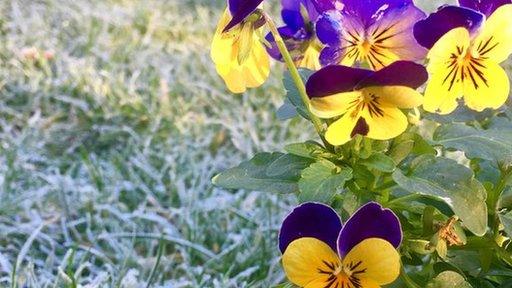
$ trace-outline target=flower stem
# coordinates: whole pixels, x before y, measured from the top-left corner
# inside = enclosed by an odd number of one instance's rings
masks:
[[[420,288],[420,286],[415,283],[408,275],[404,268],[403,267],[403,263],[401,266],[401,270],[400,277],[404,283],[408,288]]]
[[[266,13],[262,12],[265,18],[268,27],[270,31],[273,36],[278,48],[289,71],[292,79],[306,108],[309,117],[314,126],[316,131],[324,143],[325,146],[331,150],[333,149],[331,145],[325,140],[324,135],[323,123],[317,116],[313,114],[310,108],[310,102],[309,98],[307,94],[305,85],[293,60],[273,20]]]

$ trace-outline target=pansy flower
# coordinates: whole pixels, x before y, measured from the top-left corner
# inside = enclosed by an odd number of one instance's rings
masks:
[[[322,46],[317,39],[314,26],[319,14],[315,5],[314,0],[281,0],[282,8],[281,15],[284,22],[285,26],[278,28],[279,33],[285,42],[286,46],[297,66],[313,70],[317,70],[321,68],[319,57]],[[273,35],[270,33],[265,36],[270,45],[267,49],[270,56],[277,60],[282,61],[282,56],[275,42]]]
[[[261,26],[264,22],[263,17],[255,12],[257,8],[263,0],[229,0],[229,7],[224,13],[219,23],[212,42],[211,51],[211,57],[216,66],[216,70],[225,82],[229,90],[235,93],[242,93],[248,88],[252,88],[257,87],[264,83],[269,74],[270,67],[269,58],[263,45],[260,41],[262,30]]]
[[[413,0],[344,0],[342,5],[333,5],[333,9],[324,12],[319,18],[316,25],[318,39],[327,46],[321,53],[320,60],[323,65],[338,64],[349,66],[359,65],[368,66],[374,70],[378,70],[398,60],[404,60],[415,61],[423,59],[426,53],[426,49],[418,45],[413,35],[413,27],[416,22],[426,17],[424,13],[414,5]]]
[[[291,282],[301,287],[312,288],[333,288],[337,287],[364,288],[374,288],[391,283],[400,275],[400,257],[397,250],[402,240],[402,233],[400,223],[397,217],[391,210],[382,208],[379,204],[372,202],[365,205],[355,212],[344,225],[336,212],[331,208],[323,204],[309,202],[298,206],[287,216],[282,225],[279,236],[279,248],[283,254],[282,262],[286,275]]]
[[[441,114],[448,114],[455,110],[458,105],[458,99],[463,98],[466,106],[473,110],[481,111],[487,108],[497,109],[505,103],[508,97],[510,89],[510,82],[505,71],[499,64],[506,60],[512,52],[512,3],[498,7],[494,6],[484,6],[480,8],[495,10],[486,21],[485,16],[476,10],[463,7],[447,6],[441,8],[426,19],[417,23],[414,29],[415,36],[421,44],[430,50],[427,56],[429,61],[427,69],[430,74],[430,79],[425,92],[424,110]],[[477,8],[485,2],[473,1]],[[503,1],[484,1],[488,3],[500,3]],[[464,1],[467,5],[470,1]]]
[[[422,105],[422,95],[415,90],[427,81],[428,76],[425,67],[409,61],[398,61],[378,71],[374,71],[337,65],[327,66],[316,72],[309,78],[306,86],[308,95],[310,99],[312,112],[320,118],[332,118],[342,116],[338,120],[334,121],[328,128],[325,135],[327,141],[333,145],[341,145],[347,142],[356,135],[362,135],[372,139],[385,140],[393,138],[404,132],[408,125],[407,116],[399,109],[411,109]]]

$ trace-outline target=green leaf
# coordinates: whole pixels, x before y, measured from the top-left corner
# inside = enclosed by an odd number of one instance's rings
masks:
[[[441,273],[430,282],[427,286],[427,288],[472,288],[472,286],[467,282],[463,276],[455,272],[451,271],[445,271]]]
[[[307,108],[303,102],[298,90],[295,84],[288,71],[287,70],[284,74],[283,82],[286,93],[286,98],[296,109],[299,114],[306,119],[309,119],[307,111]],[[313,74],[313,71],[305,69],[299,69],[299,72],[304,83],[306,82],[309,77]]]
[[[437,151],[420,135],[416,133],[407,132],[394,139],[395,144],[396,143],[402,143],[408,141],[412,141],[415,143],[411,152],[414,154],[418,155],[429,154],[436,155]]]
[[[447,115],[441,115],[434,113],[428,113],[426,112],[421,115],[425,118],[439,123],[447,123],[462,122],[481,121],[487,118],[492,116],[496,112],[492,109],[487,109],[481,112],[477,112],[468,108],[464,105],[459,105],[456,110],[451,113]]]
[[[424,255],[430,254],[434,252],[436,248],[428,241],[419,239],[416,239],[412,240],[408,240],[406,243],[408,249],[414,252],[419,254]]]
[[[300,188],[299,201],[301,202],[314,201],[318,202],[329,203],[330,201],[336,193],[338,189],[343,187],[344,183],[352,178],[352,170],[349,168],[340,168],[331,162],[324,160],[312,164],[302,171],[302,175],[299,181],[299,190]]]
[[[436,143],[450,149],[464,151],[467,157],[471,159],[476,158],[499,162],[512,160],[512,129],[497,129],[481,130],[462,124],[449,124],[438,127],[434,135],[434,139]]]
[[[450,206],[454,213],[459,216],[466,228],[478,236],[483,236],[487,228],[487,219],[486,192],[482,184],[475,179],[472,170],[464,166],[459,164],[453,160],[429,155],[421,157],[417,162],[412,173],[406,177],[400,170],[396,170],[393,174],[394,181],[405,190],[440,199]]]
[[[377,170],[383,172],[392,172],[396,169],[396,164],[394,160],[390,157],[382,153],[374,153],[376,154],[372,154],[369,158],[359,161],[359,163],[369,168]]]
[[[298,181],[300,177],[300,172],[311,164],[311,160],[293,155],[280,153],[259,153],[250,160],[242,162],[239,166],[229,169],[215,176],[212,180],[213,184],[217,186],[229,189],[243,189],[268,192],[277,193],[293,193],[298,191]]]
[[[286,120],[291,119],[297,116],[297,111],[294,105],[290,103],[291,102],[287,99],[286,99],[282,106],[279,107],[276,113],[277,114],[277,118],[282,121]]]
[[[503,214],[499,214],[499,218],[504,227],[504,229],[507,235],[510,237],[512,236],[512,212],[508,212],[510,213]]]
[[[336,159],[337,157],[336,155],[329,152],[319,144],[313,141],[309,141],[302,143],[296,143],[290,144],[284,147],[284,150],[291,154],[306,158],[315,159],[325,158],[328,159]]]
[[[389,156],[393,159],[395,163],[399,163],[401,162],[410,154],[414,147],[414,141],[412,140],[406,140],[404,141],[399,143],[391,147],[389,154]]]

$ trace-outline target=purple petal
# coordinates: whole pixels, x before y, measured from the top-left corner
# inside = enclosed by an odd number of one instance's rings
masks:
[[[229,8],[232,16],[232,20],[230,21],[224,29],[223,32],[225,32],[242,22],[245,18],[255,11],[259,5],[264,1],[262,0],[229,0]]]
[[[408,61],[397,61],[374,73],[360,82],[357,86],[356,89],[372,86],[404,86],[416,89],[425,83],[428,79],[428,72],[424,66]]]
[[[265,47],[267,52],[272,58],[277,60],[280,61],[282,60],[282,57],[274,38],[272,34],[269,32],[265,37],[265,38],[270,45],[270,47],[268,46]],[[280,29],[282,28],[277,28]]]
[[[316,8],[316,10],[320,13],[330,10],[336,10],[340,11],[342,10],[344,6],[343,1],[345,0],[311,0]]]
[[[377,35],[374,41],[378,41],[381,46],[385,47],[394,54],[401,60],[418,61],[423,60],[427,53],[427,49],[418,44],[414,36],[413,30],[414,26],[417,22],[426,18],[426,14],[420,9],[413,5],[407,5],[400,8],[390,10],[367,29],[367,33],[371,35]]]
[[[390,10],[403,7],[407,5],[412,5],[414,1],[410,0],[344,0],[343,3],[344,5],[343,10],[345,13],[353,15],[358,18],[367,26],[371,25],[375,21],[377,20]]]
[[[462,6],[476,10],[486,15],[487,17],[491,15],[495,10],[501,6],[512,3],[512,0],[458,0],[459,4]]]
[[[342,34],[343,30],[342,21],[342,17],[341,13],[335,10],[331,10],[323,13],[320,15],[316,23],[316,30],[317,36],[320,42],[327,45],[334,46],[339,46],[342,41]]]
[[[381,238],[391,243],[396,248],[398,248],[402,240],[402,232],[400,223],[398,218],[390,209],[383,209],[381,205],[375,202],[371,202],[358,209],[347,222],[340,232],[337,244],[338,250],[340,257],[345,257],[351,249],[362,241],[369,238]]]
[[[443,6],[438,11],[431,14],[424,20],[419,21],[414,27],[414,35],[419,44],[429,49],[446,33],[451,30],[458,27],[465,27],[471,33],[477,32],[485,18],[484,15],[474,10],[466,8],[454,6]]]
[[[305,27],[305,20],[308,22],[315,22],[319,15],[317,11],[315,6],[311,0],[281,0],[282,8],[281,13],[284,23],[288,26],[296,30]],[[305,7],[307,13],[308,19],[304,19],[302,14],[301,7]]]
[[[312,34],[308,33],[302,29],[298,31],[294,31],[291,27],[286,26],[278,28],[278,31],[283,39],[287,48],[291,55],[294,60],[300,60],[303,56],[303,49],[308,46],[303,45],[306,41],[310,41]],[[278,48],[274,38],[272,34],[268,33],[265,38],[271,46],[266,48],[269,55],[273,58],[279,61],[282,61],[282,56]]]
[[[328,46],[324,48],[323,48],[321,52],[319,57],[320,63],[322,66],[335,65],[340,63],[345,53],[345,49],[342,48],[337,46],[334,47]]]
[[[361,81],[365,79],[374,73],[373,71],[338,65],[331,65],[323,68],[311,75],[306,84],[307,94],[311,97],[322,97],[344,92],[353,91]]]
[[[342,227],[342,223],[340,218],[336,212],[330,207],[324,204],[308,202],[296,207],[284,220],[279,233],[279,249],[283,254],[290,243],[297,239],[305,237],[312,237],[320,240],[327,244],[336,252],[336,244],[339,233]]]

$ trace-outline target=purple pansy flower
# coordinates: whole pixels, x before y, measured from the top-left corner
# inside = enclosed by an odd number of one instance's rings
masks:
[[[352,215],[344,225],[336,212],[330,207],[323,204],[308,202],[297,207],[284,219],[279,236],[279,247],[283,255],[283,264],[286,274],[291,282],[302,287],[378,287],[392,282],[398,277],[400,268],[400,256],[396,250],[402,242],[402,229],[398,218],[390,209],[385,209],[377,203],[371,202],[363,206]]]
[[[460,0],[458,1],[461,6],[467,7],[480,12],[484,14],[488,17],[498,8],[504,5],[508,4],[512,4],[512,0]]]
[[[278,30],[294,60],[299,67],[308,68],[314,70],[320,69],[319,56],[321,48],[321,43],[317,40],[314,25],[319,15],[318,8],[314,0],[281,0],[282,8],[281,15],[284,22],[285,26],[278,28]],[[271,45],[267,50],[270,56],[277,60],[282,61],[282,57],[272,34],[270,33],[265,37]]]
[[[321,53],[320,61],[323,65],[338,64],[349,66],[356,64],[368,65],[372,70],[378,70],[398,60],[405,60],[416,61],[424,58],[426,50],[417,43],[413,35],[413,27],[416,22],[427,16],[413,4],[412,0],[345,0],[342,5],[338,5],[333,9],[323,12],[319,18],[316,25],[317,34],[320,41],[327,46]]]

